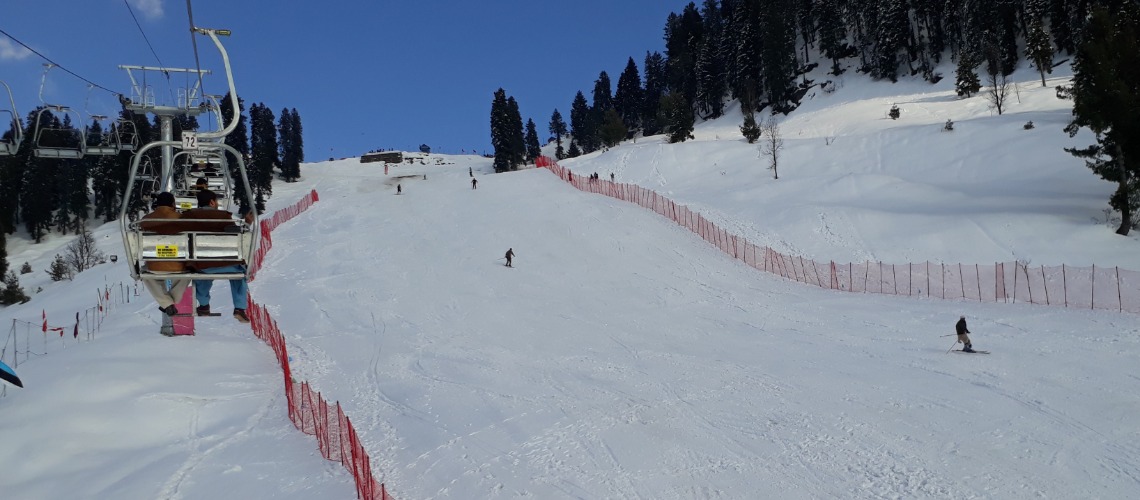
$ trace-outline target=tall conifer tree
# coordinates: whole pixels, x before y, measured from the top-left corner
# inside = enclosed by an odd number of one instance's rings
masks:
[[[524,136],[524,126],[518,104],[514,97],[510,96],[507,100],[508,132],[509,148],[510,170],[517,170],[519,166],[525,163],[527,151]]]
[[[641,86],[641,80],[637,66],[632,57],[630,57],[625,68],[619,78],[614,99],[614,107],[623,121],[627,129],[632,134],[640,125],[641,119],[641,105],[643,93]]]
[[[661,133],[663,126],[659,118],[660,101],[666,90],[666,67],[664,57],[658,52],[647,52],[643,66],[645,79],[645,84],[641,109],[641,123],[643,135],[649,136]]]
[[[580,90],[576,95],[572,103],[570,115],[571,119],[570,125],[574,143],[584,150],[583,153],[588,153],[596,150],[589,148],[596,140],[597,133],[591,110],[582,92]]]
[[[556,158],[560,160],[565,157],[565,153],[563,149],[562,137],[568,134],[567,126],[562,117],[559,111],[555,109],[552,114],[548,130],[556,142]]]
[[[532,119],[528,119],[525,128],[525,135],[524,139],[526,155],[526,163],[534,163],[537,158],[541,155],[541,147],[537,132],[536,126]]]
[[[1126,236],[1132,228],[1136,210],[1140,208],[1140,114],[1136,113],[1140,106],[1140,8],[1133,3],[1111,11],[1097,7],[1092,13],[1086,35],[1075,56],[1073,84],[1069,90],[1074,101],[1073,120],[1066,129],[1073,136],[1084,126],[1096,133],[1098,143],[1084,149],[1066,148],[1070,153],[1086,159],[1087,166],[1103,178],[1119,185],[1109,201],[1109,205],[1121,213],[1121,223],[1116,232]]]
[[[271,110],[261,102],[252,106],[250,111],[251,131],[251,158],[248,175],[254,191],[256,208],[259,214],[265,210],[265,203],[272,193],[272,182],[273,168],[280,163],[278,156],[279,149],[275,119]]]

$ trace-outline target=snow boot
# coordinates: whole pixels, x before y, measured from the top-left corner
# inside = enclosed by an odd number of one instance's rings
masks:
[[[244,323],[250,323],[250,320],[246,314],[245,309],[234,309],[233,314],[234,318],[238,320],[239,322]]]

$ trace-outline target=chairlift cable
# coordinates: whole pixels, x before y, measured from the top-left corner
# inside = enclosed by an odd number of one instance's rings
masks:
[[[26,49],[54,66],[95,87],[120,97],[123,94],[111,90],[103,86],[97,84],[88,79],[83,77],[67,68],[61,65],[39,52],[29,46],[2,29],[0,29],[0,33],[7,37]]]
[[[146,35],[144,31],[128,1],[124,0],[124,5],[125,5],[141,34],[157,61],[160,68],[165,68],[160,59],[153,46]],[[169,81],[170,75],[164,70],[163,72]]]

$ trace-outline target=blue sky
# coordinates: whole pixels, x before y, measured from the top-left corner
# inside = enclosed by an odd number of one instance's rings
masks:
[[[297,108],[305,128],[307,161],[358,155],[374,148],[414,149],[424,142],[440,153],[490,152],[489,113],[493,92],[500,86],[517,99],[524,119],[533,118],[543,138],[552,112],[556,107],[568,121],[570,103],[579,89],[589,98],[600,71],[607,71],[614,86],[629,56],[641,67],[646,51],[663,51],[663,28],[669,12],[679,12],[687,2],[652,0],[541,2],[503,0],[492,2],[429,0],[414,2],[239,2],[215,0],[193,0],[193,16],[197,26],[232,29],[234,35],[223,40],[233,64],[238,92],[247,103],[263,102],[278,115],[283,107]],[[6,2],[0,28],[72,71],[110,90],[127,93],[130,82],[119,64],[159,66],[123,0],[88,0],[81,2]],[[169,0],[128,0],[163,66],[194,68],[186,3]],[[0,79],[12,87],[22,116],[38,104],[43,60],[0,35]],[[48,76],[45,99],[94,113],[113,113],[118,107],[107,91],[88,92],[86,83],[56,68]],[[220,58],[208,39],[197,38],[202,68],[221,70]],[[224,76],[218,72],[206,78],[206,92],[224,94]]]

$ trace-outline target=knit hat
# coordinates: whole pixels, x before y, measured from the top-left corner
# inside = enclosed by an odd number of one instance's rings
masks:
[[[157,195],[155,203],[156,206],[160,206],[175,207],[175,198],[173,194],[169,192],[162,192]]]

